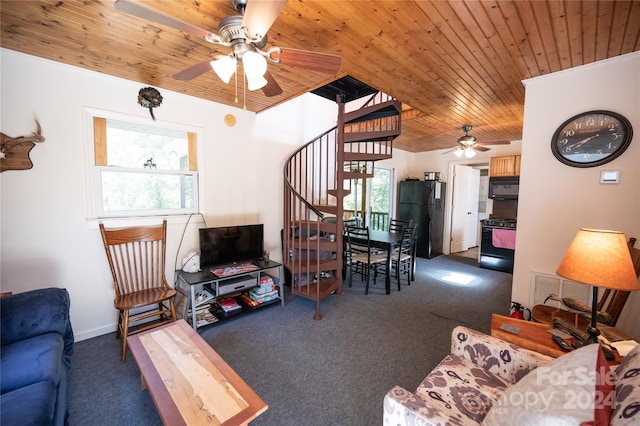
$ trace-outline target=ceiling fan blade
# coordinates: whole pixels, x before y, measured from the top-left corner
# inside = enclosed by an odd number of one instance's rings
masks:
[[[267,85],[262,88],[263,93],[268,97],[276,96],[283,93],[282,89],[271,74],[267,71],[264,75],[264,77],[267,81]]]
[[[210,63],[212,59],[207,59],[203,61],[195,64],[173,75],[174,78],[178,80],[191,80],[195,78],[208,71],[213,70]]]
[[[254,36],[258,35],[262,37],[266,36],[269,29],[280,14],[287,3],[287,0],[249,0],[243,16],[242,26],[248,28],[250,35]]]
[[[134,16],[166,26],[174,28],[178,30],[197,37],[205,39],[210,33],[210,32],[196,26],[180,20],[173,17],[154,10],[128,0],[117,0],[115,3],[115,8],[120,11]]]
[[[340,71],[341,63],[341,57],[337,55],[328,54],[290,48],[280,48],[282,53],[273,53],[272,57],[277,60],[279,59],[282,64],[329,74],[336,74]]]
[[[476,145],[478,144],[474,145],[471,148],[476,151],[483,152],[489,151],[491,149],[481,146],[483,145]]]
[[[492,141],[488,142],[479,142],[483,145],[506,145],[510,144],[510,141]]]

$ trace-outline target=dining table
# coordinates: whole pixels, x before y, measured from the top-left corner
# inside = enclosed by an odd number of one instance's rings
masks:
[[[371,247],[386,251],[387,255],[385,287],[386,294],[390,294],[391,282],[391,274],[392,256],[393,250],[401,245],[402,241],[402,233],[378,230],[369,230],[369,243]],[[366,245],[366,240],[361,241]],[[413,272],[413,264],[411,269]],[[346,235],[345,240],[346,242]]]

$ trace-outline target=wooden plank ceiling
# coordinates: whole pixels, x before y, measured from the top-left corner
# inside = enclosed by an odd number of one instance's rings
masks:
[[[238,88],[240,103],[236,103],[234,79],[224,85],[212,70],[190,81],[175,80],[172,75],[196,63],[228,50],[164,26],[125,14],[115,9],[113,1],[80,0],[2,0],[0,12],[2,29],[0,43],[5,48],[225,104],[242,107],[244,98],[248,110],[259,112],[348,74],[367,84],[396,97],[411,109],[403,123],[403,133],[394,143],[397,148],[417,152],[453,147],[464,123],[474,125],[472,133],[480,142],[521,139],[523,118],[524,90],[521,80],[640,50],[640,1],[476,1],[334,1],[290,0],[269,31],[269,46],[281,46],[342,55],[342,71],[336,76],[269,63],[269,70],[284,91],[280,96],[266,97],[260,90],[243,95],[241,79]],[[220,19],[236,13],[230,1],[174,0],[140,0],[144,5],[216,33]]]

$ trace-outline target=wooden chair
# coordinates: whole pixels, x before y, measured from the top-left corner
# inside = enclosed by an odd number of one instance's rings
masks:
[[[118,312],[117,338],[122,338],[122,346],[121,361],[126,361],[127,336],[177,320],[174,302],[176,291],[168,285],[165,275],[166,237],[166,219],[161,226],[112,229],[105,229],[103,224],[99,225],[114,283],[115,291],[114,305]],[[135,329],[130,326],[139,324]]]
[[[631,292],[627,291],[605,289],[598,303],[597,307],[598,311],[606,311],[611,317],[610,326],[615,326],[619,318],[623,308]],[[629,238],[628,245],[636,274],[636,276],[640,277],[640,249],[634,247],[636,242],[636,238]]]
[[[615,327],[626,302],[630,294],[628,291],[605,289],[599,299],[597,307],[599,320],[599,324],[611,327]],[[557,295],[550,295],[548,299],[559,301],[565,305],[569,304],[575,316],[579,314],[584,318],[583,322],[586,324],[591,312],[591,307],[570,298],[557,299]],[[551,323],[552,316],[562,310],[545,304],[533,306],[532,313],[533,319],[538,322]],[[634,247],[636,242],[636,238],[629,238],[628,245],[630,252],[636,275],[640,277],[640,249]]]
[[[346,226],[346,243],[345,256],[346,264],[349,269],[349,287],[352,287],[353,274],[360,274],[366,282],[365,289],[365,294],[368,294],[371,273],[373,272],[374,276],[374,283],[377,278],[378,272],[382,272],[386,277],[387,263],[387,252],[378,253],[371,247],[370,242],[369,227],[363,228],[351,226]]]
[[[401,276],[406,273],[407,277],[407,285],[410,285],[412,272],[416,230],[417,226],[411,225],[403,227],[401,244],[392,254],[392,269],[398,281],[398,289],[400,292],[401,286]]]

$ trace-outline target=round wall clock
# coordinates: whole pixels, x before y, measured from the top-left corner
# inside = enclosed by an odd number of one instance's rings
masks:
[[[561,162],[570,166],[583,168],[599,166],[609,162],[618,157],[627,149],[630,144],[633,133],[631,124],[625,117],[617,113],[609,111],[597,110],[579,114],[564,122],[555,132],[551,142],[551,150],[555,157]]]

